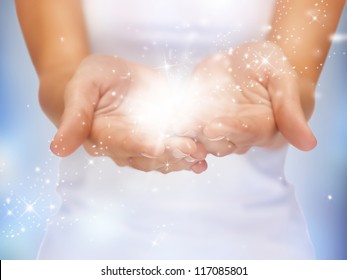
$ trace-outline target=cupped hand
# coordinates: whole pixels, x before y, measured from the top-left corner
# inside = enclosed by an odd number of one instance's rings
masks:
[[[191,121],[186,124],[186,130],[194,124],[196,132],[200,130],[197,138],[206,148],[208,152],[218,156],[222,156],[232,153],[243,153],[253,146],[273,148],[283,145],[287,141],[299,149],[304,150],[311,150],[316,144],[316,140],[307,123],[301,104],[297,75],[278,46],[269,42],[247,43],[228,53],[220,53],[204,60],[196,67],[190,87],[190,94],[194,100],[193,104],[199,104],[194,111],[194,116]]]
[[[202,173],[207,167],[205,160],[206,154],[205,147],[188,137],[180,137],[166,134],[162,128],[143,121],[141,114],[138,109],[142,107],[146,108],[146,102],[154,100],[161,90],[166,88],[166,82],[164,76],[160,72],[141,65],[129,62],[117,57],[96,55],[88,57],[83,61],[66,87],[64,98],[64,112],[56,135],[51,144],[51,151],[60,156],[66,156],[70,154],[83,144],[90,155],[111,157],[119,166],[129,166],[139,170],[146,171],[156,170],[163,173],[167,173],[172,171],[191,170],[196,173]],[[156,105],[151,109],[156,109]]]

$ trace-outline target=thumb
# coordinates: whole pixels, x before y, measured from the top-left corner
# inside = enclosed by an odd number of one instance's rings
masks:
[[[82,145],[89,135],[92,125],[95,106],[98,100],[98,93],[96,89],[92,89],[93,85],[82,85],[84,84],[72,80],[65,89],[64,102],[65,107],[57,133],[51,143],[50,148],[53,153],[59,156],[65,157],[71,154]]]
[[[301,150],[306,151],[312,150],[316,146],[317,142],[313,133],[309,127],[301,104],[299,87],[297,82],[297,78],[290,72],[285,75],[269,77],[268,89],[270,94],[275,120],[279,130],[289,143]]]

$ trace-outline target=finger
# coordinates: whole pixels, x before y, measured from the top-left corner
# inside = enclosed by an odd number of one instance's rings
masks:
[[[192,153],[191,153],[190,157],[199,161],[205,160],[205,159],[207,155],[207,151],[205,146],[200,142],[196,142],[196,151]],[[187,157],[186,160],[187,162]]]
[[[201,132],[202,126],[196,116],[194,116],[191,114],[187,114],[183,115],[186,117],[182,118],[177,118],[177,120],[172,126],[172,130],[175,135],[183,137],[196,138],[199,132]]]
[[[222,157],[230,154],[233,153],[236,147],[235,144],[225,138],[221,140],[217,141],[212,141],[203,136],[202,136],[198,139],[205,148],[207,152],[214,155],[218,157]]]
[[[161,134],[136,132],[130,131],[126,136],[126,137],[122,139],[121,146],[123,152],[127,153],[132,156],[139,156],[141,155],[148,158],[155,158],[161,156],[165,151],[165,146],[163,142],[163,137]]]
[[[206,160],[202,160],[204,161],[200,161],[194,164],[191,168],[192,171],[197,174],[201,174],[203,172],[207,170],[208,166]]]
[[[173,172],[184,171],[182,170],[191,171],[192,166],[196,163],[190,163],[186,161],[183,159],[179,160],[177,160],[173,162],[166,161],[161,163],[161,165],[155,170],[165,174],[167,174]]]
[[[76,79],[71,81],[67,86],[65,91],[64,100],[65,106],[60,125],[59,125],[57,133],[51,143],[51,148],[52,152],[59,156],[67,156],[74,152],[86,139],[90,132],[93,120],[94,110],[96,104],[98,100],[98,91],[93,84],[80,82]]]
[[[178,159],[184,158],[193,154],[197,153],[198,149],[198,148],[194,140],[190,138],[184,137],[170,137],[166,139],[165,140],[165,145],[166,149],[167,157],[171,157]]]
[[[158,171],[165,174],[171,172],[185,170],[192,170],[196,172],[200,173],[206,169],[207,165],[202,164],[198,167],[192,168],[197,162],[203,161],[207,154],[204,147],[199,143],[195,143],[192,139],[179,137],[174,137],[166,140],[165,148],[165,152],[157,158],[152,159],[144,156],[140,157],[132,157],[129,161],[129,165],[134,168],[140,170],[147,172],[154,170]]]
[[[127,160],[127,165],[137,170],[143,171],[144,172],[148,172],[153,171],[160,168],[163,163],[159,161],[156,159],[152,159],[141,157],[132,157]]]
[[[120,166],[118,167],[123,167],[128,166],[128,161],[127,159],[123,159],[116,157],[118,158],[112,158],[112,159],[116,165]]]
[[[225,117],[221,117],[215,119],[205,126],[204,131],[204,136],[206,136],[209,141],[214,142],[219,142],[225,140],[232,143],[236,146],[255,145],[264,140],[259,138],[261,138],[260,129],[256,124],[252,118],[246,117],[241,118]],[[265,127],[263,130],[267,132]]]
[[[147,158],[156,158],[163,154],[165,150],[164,140],[162,134],[148,131],[144,132],[138,129],[136,125],[128,120],[127,117],[116,116],[116,118],[108,117],[99,117],[94,120],[92,132],[89,136],[89,139],[87,147],[89,152],[93,155],[106,155],[115,158],[121,158],[125,159],[131,157],[143,156]]]
[[[146,172],[155,171],[162,172],[160,173],[166,174],[172,172],[186,170],[191,170],[191,167],[196,163],[191,163],[187,162],[183,159],[150,159],[142,157],[131,157],[133,158],[129,158],[128,163],[129,166],[135,169]]]
[[[234,152],[232,153],[237,154],[244,154],[248,152],[251,147],[249,146],[245,146],[243,147],[239,147],[235,148]]]
[[[301,105],[299,88],[295,77],[291,74],[287,74],[279,77],[271,77],[269,80],[268,88],[270,95],[276,123],[280,131],[290,144],[301,150],[307,151],[312,149],[316,146],[317,142],[315,137],[308,125]]]

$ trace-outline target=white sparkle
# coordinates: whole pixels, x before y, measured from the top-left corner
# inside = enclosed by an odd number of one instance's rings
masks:
[[[276,67],[270,63],[270,58],[273,54],[274,51],[270,51],[272,52],[266,56],[262,55],[261,53],[255,54],[255,56],[260,58],[261,59],[261,63],[257,66],[256,70],[258,70],[262,68],[263,67],[267,68],[268,67],[272,68],[273,70],[277,70],[277,67]],[[282,57],[282,61],[284,61],[283,59]]]
[[[24,211],[29,212],[33,212],[34,210],[34,206],[32,204],[28,204],[26,207],[26,210]]]
[[[164,69],[166,71],[170,70],[172,66],[173,65],[170,65],[165,59],[164,63],[160,68]]]
[[[40,198],[39,196],[34,202],[28,203],[23,199],[19,199],[18,202],[19,204],[23,203],[25,205],[25,209],[20,216],[21,217],[27,214],[32,214],[37,217],[41,219],[40,215],[37,212],[35,208],[35,206],[39,200]],[[31,217],[33,216],[28,216]]]
[[[84,168],[86,168],[90,166],[94,166],[94,160],[92,159],[88,159],[88,163],[87,164]],[[93,148],[96,148],[96,146],[93,146]]]
[[[169,171],[170,167],[170,163],[168,161],[164,163],[165,171]]]
[[[347,33],[337,33],[333,34],[331,37],[330,35],[330,40],[334,42],[342,42],[347,41]]]
[[[311,24],[314,22],[316,22],[320,23],[319,18],[320,14],[320,10],[310,10],[307,12],[307,16],[310,17],[311,21],[308,23]]]

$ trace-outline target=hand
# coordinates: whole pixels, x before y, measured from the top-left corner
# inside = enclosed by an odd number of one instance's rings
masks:
[[[82,62],[71,80],[66,86],[64,98],[65,108],[57,134],[51,144],[51,148],[54,153],[61,156],[67,156],[83,144],[90,154],[96,156],[110,156],[119,166],[130,166],[138,170],[147,171],[157,170],[163,173],[182,170],[191,170],[197,173],[203,172],[207,167],[205,160],[206,153],[204,147],[187,137],[171,137],[161,133],[160,129],[150,126],[143,128],[142,124],[137,121],[137,107],[143,100],[157,92],[155,88],[165,88],[165,80],[158,71],[111,56],[90,56]]]
[[[190,89],[195,99],[195,104],[200,104],[199,109],[195,111],[195,123],[200,123],[201,131],[198,140],[204,144],[208,152],[218,156],[222,156],[232,153],[243,153],[253,146],[272,148],[282,145],[285,139],[296,147],[302,150],[311,150],[316,144],[316,140],[308,126],[301,106],[297,75],[290,65],[279,47],[269,42],[251,43],[243,45],[231,52],[218,54],[203,61],[196,67]]]

